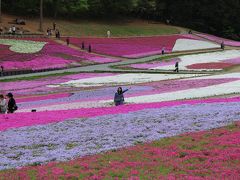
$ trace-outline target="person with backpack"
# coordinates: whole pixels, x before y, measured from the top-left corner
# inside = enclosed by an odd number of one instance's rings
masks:
[[[16,102],[14,98],[12,93],[9,93],[6,95],[9,99],[7,109],[7,113],[10,114],[15,112],[18,108],[16,104]]]

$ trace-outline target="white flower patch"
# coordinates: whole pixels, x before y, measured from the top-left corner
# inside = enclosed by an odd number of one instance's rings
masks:
[[[179,51],[185,51],[196,50],[205,49],[220,48],[220,46],[211,42],[197,40],[187,39],[178,39],[176,42],[176,43],[172,51],[174,52]]]
[[[41,42],[26,40],[22,40],[6,39],[0,39],[0,44],[11,46],[10,49],[11,51],[19,53],[36,53],[42,50],[42,48],[48,43],[46,42]]]
[[[238,50],[230,50],[226,51],[216,52],[200,54],[192,55],[180,56],[179,59],[180,59],[179,68],[181,70],[188,70],[187,66],[194,65],[192,64],[207,63],[214,63],[223,61],[240,57],[240,51]],[[166,66],[161,66],[153,68],[151,69],[171,70],[175,69],[173,65],[168,65]],[[210,69],[197,69],[198,71],[201,70],[212,70]]]
[[[206,87],[183,90],[175,92],[158,94],[154,95],[149,95],[134,97],[127,98],[124,100],[128,103],[151,103],[156,102],[171,101],[178,100],[191,99],[200,98],[211,97],[215,96],[232,94],[236,93],[240,93],[240,80],[239,80],[231,82]]]
[[[122,74],[113,76],[99,77],[83,79],[78,80],[74,80],[64,83],[57,85],[50,85],[47,87],[58,87],[62,86],[79,87],[92,87],[108,85],[112,86],[121,85],[126,85],[151,82],[157,81],[168,80],[186,78],[194,77],[198,76],[202,76],[203,75],[191,74],[154,74],[138,73],[134,73],[132,74]]]
[[[37,109],[38,112],[47,111],[53,111],[64,110],[68,110],[84,108],[92,108],[107,107],[111,106],[111,103],[106,104],[105,101],[101,100],[103,101],[95,100],[97,101],[80,102],[68,103],[56,105],[52,105],[40,107],[33,108],[23,109],[18,110],[17,113],[27,112],[31,112],[32,109]]]

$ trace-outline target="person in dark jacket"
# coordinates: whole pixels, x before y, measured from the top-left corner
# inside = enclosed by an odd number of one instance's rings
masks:
[[[70,38],[68,36],[66,39],[67,46],[69,46],[70,42]]]
[[[179,70],[179,62],[176,62],[175,64],[175,68],[174,72],[177,72],[178,74]]]
[[[92,52],[92,48],[90,44],[89,46],[88,51],[90,54]]]
[[[85,49],[85,45],[83,41],[82,43],[82,49],[84,50]]]
[[[223,41],[222,41],[221,45],[221,49],[224,50],[225,49],[225,45]]]
[[[12,93],[8,93],[6,96],[9,98],[8,105],[7,111],[8,109],[7,113],[14,113],[15,110],[16,112],[17,108],[17,107],[15,99],[13,98],[13,94]]]
[[[123,105],[124,101],[124,93],[128,91],[130,89],[127,89],[123,91],[122,88],[123,87],[119,87],[116,93],[115,94],[114,98],[114,102],[116,106]]]
[[[1,66],[1,71],[0,76],[3,76],[4,74],[4,68],[5,67]]]

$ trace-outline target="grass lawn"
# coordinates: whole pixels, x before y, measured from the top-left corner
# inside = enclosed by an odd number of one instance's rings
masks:
[[[56,27],[60,30],[62,35],[71,36],[97,36],[102,37],[106,36],[106,32],[110,29],[112,36],[116,37],[123,36],[143,36],[160,35],[177,34],[181,32],[175,27],[163,24],[157,23],[148,23],[147,21],[137,20],[133,20],[129,22],[113,22],[115,21],[108,22],[80,20],[69,21],[65,20],[56,20],[44,18],[44,34],[47,28],[52,28],[52,23],[55,22],[57,26]],[[39,27],[39,23],[38,19],[31,19],[25,17],[26,21],[27,21],[26,26],[22,26],[23,28],[28,30],[32,32],[37,32]],[[2,27],[10,27],[11,25],[7,23],[17,18],[17,17],[11,15],[3,15],[3,20]]]
[[[86,22],[74,23],[66,22],[62,22],[59,24],[59,28],[63,30],[64,34],[67,34],[71,36],[106,36],[106,32],[110,29],[112,36],[116,37],[133,36],[144,36],[159,35],[176,34],[180,32],[175,28],[170,26],[168,26],[161,24],[149,24],[146,22],[139,22],[119,24],[108,23]]]

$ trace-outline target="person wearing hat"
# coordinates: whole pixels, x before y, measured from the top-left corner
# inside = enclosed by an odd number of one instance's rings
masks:
[[[12,93],[8,93],[6,96],[9,98],[8,105],[8,110],[7,108],[8,112],[6,113],[14,113],[14,110],[15,112],[18,108],[16,104],[16,102],[14,98],[13,99],[13,94]]]

